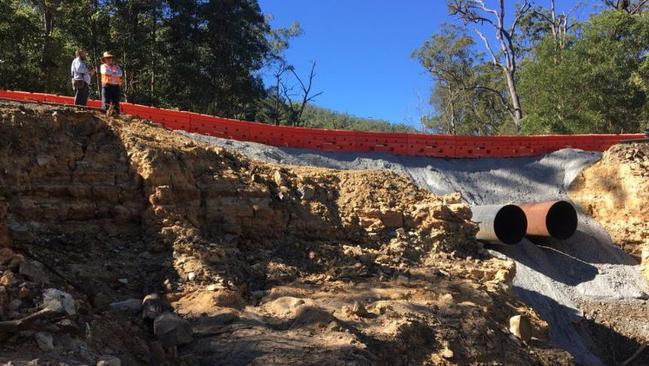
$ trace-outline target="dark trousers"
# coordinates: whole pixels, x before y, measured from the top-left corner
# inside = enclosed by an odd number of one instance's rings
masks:
[[[74,101],[75,105],[82,106],[86,106],[89,94],[89,86],[87,83],[83,82],[84,87],[80,88],[75,88],[75,94]]]
[[[115,113],[119,114],[120,112],[119,108],[120,98],[120,86],[108,84],[102,87],[102,111],[107,111],[110,105],[113,105],[113,109]]]

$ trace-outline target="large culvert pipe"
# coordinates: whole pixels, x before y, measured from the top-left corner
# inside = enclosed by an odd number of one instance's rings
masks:
[[[492,243],[512,245],[520,242],[525,236],[527,228],[527,220],[524,211],[519,207],[515,205],[489,205],[485,206],[472,206],[473,220],[479,224],[479,230],[475,237],[479,240]]]
[[[550,237],[563,240],[571,237],[576,231],[578,223],[578,218],[576,210],[572,204],[566,201],[549,201],[545,202],[524,204],[520,206],[526,214],[528,223],[527,230],[527,235],[531,236]]]

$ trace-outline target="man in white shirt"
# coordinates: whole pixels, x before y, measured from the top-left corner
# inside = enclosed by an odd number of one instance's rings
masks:
[[[73,61],[71,67],[71,73],[73,88],[75,92],[75,105],[85,106],[87,103],[89,92],[89,86],[91,81],[91,77],[94,73],[94,69],[90,71],[86,63],[86,55],[84,49],[78,49],[75,53],[76,58]]]

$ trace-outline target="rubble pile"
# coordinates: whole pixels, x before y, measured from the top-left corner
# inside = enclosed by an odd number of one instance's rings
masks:
[[[466,204],[458,194],[439,197],[416,187],[409,179],[391,173],[372,171],[343,171],[253,162],[225,150],[204,145],[150,123],[127,117],[116,119],[70,108],[8,103],[0,108],[0,362],[55,362],[69,364],[177,364],[196,365],[241,364],[440,365],[499,362],[505,364],[572,364],[568,355],[547,345],[547,324],[511,293],[514,262],[493,256],[474,239],[477,227]]]

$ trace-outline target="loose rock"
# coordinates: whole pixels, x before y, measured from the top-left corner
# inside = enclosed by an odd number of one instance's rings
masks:
[[[39,332],[34,335],[34,336],[39,348],[43,351],[48,352],[54,350],[53,339],[52,335],[50,333],[46,332]]]
[[[56,289],[51,288],[47,289],[43,292],[43,307],[59,313],[67,313],[68,315],[72,315],[76,314],[76,308],[74,298],[68,293]]]
[[[513,335],[522,340],[526,342],[530,342],[532,335],[532,325],[529,318],[525,315],[517,315],[510,318],[510,331]]]
[[[45,268],[42,263],[35,261],[31,260],[27,260],[20,263],[19,268],[19,273],[34,282],[45,284],[49,283],[50,279]]]
[[[140,299],[131,298],[123,301],[111,303],[110,306],[111,308],[130,314],[136,314],[142,309],[143,303]]]
[[[96,366],[121,366],[121,361],[119,358],[112,356],[102,356],[97,362]]]
[[[148,294],[143,300],[141,304],[142,306],[142,318],[147,319],[153,320],[162,314],[163,310],[163,303],[158,294]]]
[[[154,334],[165,347],[170,347],[190,343],[193,339],[191,326],[189,322],[172,313],[164,313],[156,318],[154,322]]]

